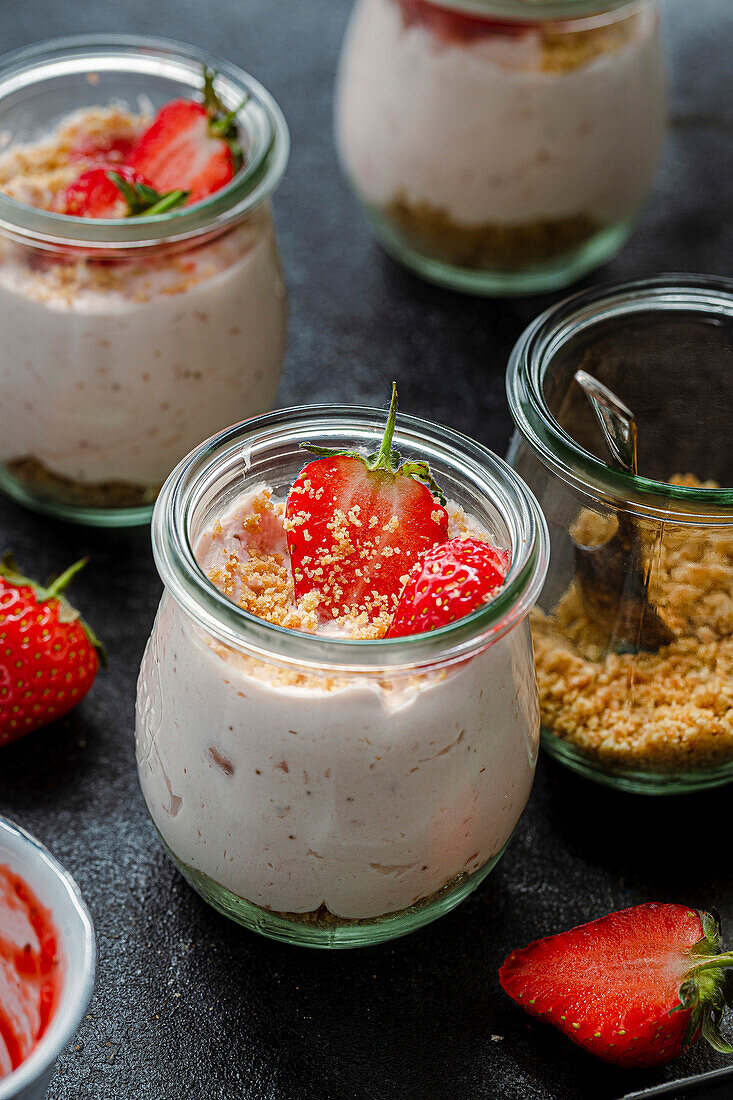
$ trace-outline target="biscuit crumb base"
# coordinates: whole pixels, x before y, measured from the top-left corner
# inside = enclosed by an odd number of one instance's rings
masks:
[[[41,500],[76,506],[103,508],[132,508],[153,504],[161,486],[144,486],[122,481],[113,481],[94,483],[80,481],[55,473],[36,457],[26,456],[5,463],[5,468],[26,492]]]
[[[423,201],[413,202],[403,194],[399,194],[380,211],[408,246],[435,259],[469,269],[496,269],[508,272],[524,270],[528,267],[549,262],[577,249],[597,234],[602,227],[596,218],[584,213],[562,218],[537,220],[520,224],[504,224],[488,222],[480,225],[468,225],[458,222],[444,209]]]
[[[647,555],[654,555],[649,589],[651,601],[677,637],[656,653],[616,653],[606,651],[607,639],[585,614],[583,603],[573,582],[549,616],[535,608],[531,616],[543,726],[587,755],[607,765],[663,771],[689,770],[717,766],[733,758],[733,533],[730,529],[669,527],[660,540],[645,539]],[[570,531],[584,545],[600,545],[613,533],[613,519],[584,509]],[[703,485],[691,475],[677,475],[669,481],[697,488]]]
[[[370,925],[384,921],[398,919],[406,914],[415,912],[432,904],[447,892],[454,889],[466,881],[481,868],[477,868],[476,871],[459,873],[451,876],[438,889],[423,897],[417,899],[409,906],[400,910],[375,917],[363,918],[348,918],[337,916],[323,903],[318,909],[303,913],[287,911],[276,911],[258,905],[264,912],[291,922],[299,923],[317,928],[331,929],[339,927]]]

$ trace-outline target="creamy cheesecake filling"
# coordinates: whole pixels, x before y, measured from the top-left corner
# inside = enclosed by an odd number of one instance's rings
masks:
[[[309,923],[372,919],[422,903],[450,884],[474,873],[500,853],[514,828],[530,792],[538,745],[539,716],[527,620],[467,660],[430,671],[335,674],[268,662],[225,647],[194,625],[168,596],[164,598],[142,666],[139,690],[137,752],[142,789],[157,828],[177,859],[238,897],[275,913],[304,915]],[[298,607],[287,584],[287,546],[281,505],[264,485],[242,495],[197,541],[196,554],[203,570],[233,601],[279,625],[298,622],[298,629],[365,637],[365,623],[318,624],[309,607]],[[449,504],[453,532],[475,533],[479,524]]]
[[[337,93],[337,136],[343,164],[362,200],[392,224],[408,245],[457,266],[511,270],[540,263],[576,248],[602,229],[623,223],[635,214],[653,179],[664,128],[664,82],[656,13],[645,9],[606,26],[574,31],[570,25],[529,25],[514,33],[487,32],[460,39],[438,31],[430,21],[414,17],[414,5],[398,0],[363,0],[355,11],[342,54]]]
[[[0,241],[0,321],[4,335],[4,353],[0,366],[3,405],[0,460],[29,493],[74,504],[125,507],[150,501],[176,462],[201,440],[234,420],[267,411],[275,399],[284,351],[286,313],[285,294],[269,205],[264,204],[240,225],[210,242],[175,253],[162,249],[141,260],[99,260],[68,251],[35,249]],[[117,109],[93,109],[73,114],[53,134],[32,145],[11,147],[0,158],[0,188],[14,197],[46,207],[89,163],[71,151],[108,135],[110,142],[140,127],[142,120]]]

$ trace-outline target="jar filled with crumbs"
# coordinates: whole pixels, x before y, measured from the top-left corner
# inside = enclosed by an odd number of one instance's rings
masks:
[[[544,313],[526,330],[513,351],[507,375],[508,398],[517,428],[508,460],[536,492],[549,522],[552,552],[548,579],[532,618],[544,745],[554,757],[587,777],[628,790],[656,794],[697,790],[733,781],[733,459],[728,444],[733,393],[733,282],[718,277],[661,277],[602,288],[573,297]],[[638,474],[614,469],[590,404],[574,377],[579,368],[596,377],[635,413],[638,429]]]
[[[537,292],[565,286],[610,258],[624,242],[653,181],[665,130],[665,81],[657,2],[648,0],[357,0],[343,46],[336,92],[336,133],[343,168],[380,241],[396,258],[427,279],[467,292],[496,295]]]
[[[284,118],[268,92],[240,69],[194,50],[155,39],[95,36],[61,40],[22,50],[4,59],[0,88],[0,317],[4,343],[0,372],[3,397],[0,415],[0,488],[30,508],[79,522],[112,527],[148,521],[157,492],[171,469],[195,444],[233,421],[271,409],[279,383],[285,342],[286,300],[269,201],[285,170],[290,143]],[[233,179],[209,185],[200,201],[194,191],[180,192],[175,207],[150,199],[140,212],[125,195],[129,210],[100,214],[101,192],[87,188],[80,199],[79,184],[104,166],[105,188],[111,171],[129,173],[129,158],[163,105],[205,103],[206,72],[233,139]],[[209,130],[201,139],[202,165],[219,150]]]

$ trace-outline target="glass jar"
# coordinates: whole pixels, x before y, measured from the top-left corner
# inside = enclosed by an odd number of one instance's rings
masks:
[[[400,415],[395,446],[427,460],[446,494],[488,530],[498,545],[511,549],[511,567],[505,584],[492,603],[440,630],[408,638],[357,641],[284,629],[243,611],[210,582],[196,561],[201,538],[243,492],[265,483],[283,500],[304,462],[300,441],[374,451],[383,436],[384,414],[378,409],[317,406],[276,412],[228,429],[193,452],[169,477],[157,502],[153,520],[153,553],[166,588],[141,666],[138,690],[136,745],[141,787],[153,820],[168,851],[187,880],[214,907],[250,929],[287,942],[334,948],[373,944],[407,933],[452,909],[482,881],[502,855],[530,793],[539,741],[539,717],[528,618],[547,568],[547,530],[534,498],[511,470],[490,452],[455,432],[413,417]]]
[[[461,290],[486,295],[526,294],[565,286],[609,259],[624,242],[654,177],[665,129],[665,83],[657,4],[650,0],[386,0],[357,0],[343,47],[336,92],[336,133],[343,168],[385,248],[426,279]]]
[[[728,444],[733,393],[733,281],[699,276],[662,276],[632,283],[599,288],[564,301],[539,317],[522,335],[510,358],[506,388],[517,429],[508,459],[538,496],[551,532],[552,566],[532,619],[545,748],[569,767],[599,782],[643,793],[679,793],[733,781],[733,458]],[[637,477],[613,468],[593,411],[573,375],[581,367],[610,388],[637,416],[639,449]]]
[[[31,508],[64,518],[107,527],[148,521],[156,494],[171,469],[197,442],[235,420],[271,409],[278,388],[285,343],[286,302],[269,201],[285,170],[289,147],[288,130],[279,108],[264,88],[238,68],[196,50],[159,40],[127,36],[68,38],[17,52],[4,59],[0,83],[0,126],[6,147],[0,157],[0,317],[5,349],[0,364],[0,488]],[[199,203],[155,215],[112,220],[65,216],[28,202],[44,200],[38,182],[18,173],[17,150],[35,166],[37,153],[78,111],[114,111],[126,118],[149,116],[174,97],[198,98],[204,64],[217,71],[216,90],[227,109],[236,109],[246,163],[229,184]]]

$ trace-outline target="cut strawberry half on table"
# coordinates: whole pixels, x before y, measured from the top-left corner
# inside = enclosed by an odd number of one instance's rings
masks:
[[[555,1026],[588,1051],[609,1062],[636,1068],[663,1064],[690,1048],[701,1035],[718,1051],[733,1054],[733,1049],[718,1029],[726,1004],[731,1005],[731,982],[725,968],[733,967],[733,953],[721,953],[719,924],[713,915],[677,904],[647,903],[611,914],[557,935],[544,938],[511,953],[498,973],[502,987],[525,1011]]]
[[[139,138],[128,158],[128,164],[144,174],[156,189],[163,192],[179,189],[189,192],[188,205],[197,202],[228,184],[243,163],[236,120],[238,110],[227,112],[214,89],[215,74],[204,69],[203,103],[185,99],[174,100],[163,106],[152,123]]]
[[[292,486],[286,504],[285,517],[296,599],[315,591],[319,597],[318,612],[322,620],[365,613],[370,621],[394,610],[404,577],[422,552],[447,539],[448,519],[443,496],[424,461],[403,460],[392,447],[397,411],[397,389],[393,383],[392,398],[381,449],[369,457],[350,451],[301,445],[322,457],[306,465]]]
[[[68,602],[63,594],[69,583],[85,564],[86,559],[76,562],[46,588],[20,574],[11,555],[6,553],[0,565],[0,747],[65,715],[88,693],[101,663],[106,664],[104,650],[95,634]]]
[[[161,213],[185,202],[188,193],[178,190],[163,194],[154,189],[147,178],[135,169],[119,165],[101,165],[84,172],[58,196],[53,208],[55,212],[78,217],[120,219],[136,215]]]
[[[414,566],[404,586],[388,633],[389,637],[412,635],[436,629],[467,615],[492,599],[506,578],[509,562],[508,553],[492,545],[471,537],[454,539],[428,550]]]

